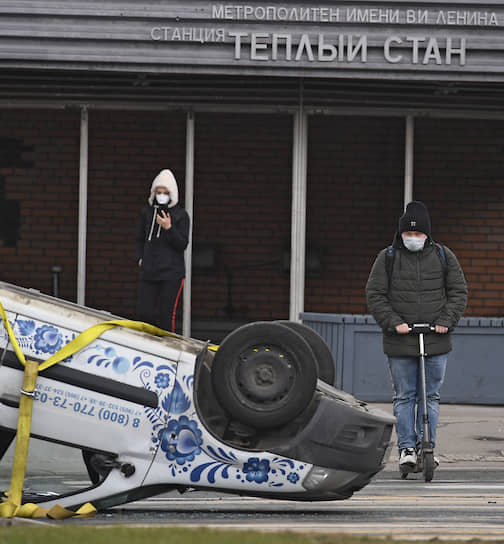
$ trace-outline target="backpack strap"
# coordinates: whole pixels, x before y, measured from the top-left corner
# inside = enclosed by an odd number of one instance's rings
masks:
[[[389,284],[392,276],[393,265],[395,256],[395,251],[394,247],[391,245],[387,247],[385,257],[385,266]]]
[[[447,262],[445,249],[444,246],[436,242],[434,242],[437,251],[441,261],[443,265],[443,267],[447,267]]]
[[[434,242],[434,245],[441,262],[443,271],[444,279],[444,280],[446,284],[447,268],[447,261],[445,247],[441,244]]]

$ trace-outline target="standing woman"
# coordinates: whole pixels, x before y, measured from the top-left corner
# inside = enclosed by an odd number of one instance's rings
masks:
[[[188,214],[178,203],[178,186],[173,173],[165,168],[157,175],[152,184],[148,204],[141,211],[136,234],[136,260],[140,269],[140,274],[136,312],[138,320],[157,325],[165,330],[175,332],[175,317],[184,281],[185,273],[184,251],[188,245],[190,222]]]

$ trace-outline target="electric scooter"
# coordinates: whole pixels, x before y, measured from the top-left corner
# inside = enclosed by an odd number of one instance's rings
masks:
[[[419,339],[419,346],[420,354],[419,358],[423,409],[422,426],[422,436],[421,449],[418,455],[416,467],[401,467],[401,478],[406,479],[409,473],[418,473],[423,472],[425,482],[430,482],[433,477],[435,466],[434,455],[434,451],[432,447],[432,437],[430,424],[428,415],[426,386],[425,357],[424,334],[435,331],[435,327],[429,324],[414,324],[409,328],[410,333],[417,334]]]

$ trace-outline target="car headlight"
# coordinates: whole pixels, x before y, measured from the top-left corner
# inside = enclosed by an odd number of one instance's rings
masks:
[[[302,483],[303,487],[308,491],[337,491],[341,488],[351,483],[358,475],[358,473],[344,470],[336,470],[318,466],[314,466],[306,476]]]

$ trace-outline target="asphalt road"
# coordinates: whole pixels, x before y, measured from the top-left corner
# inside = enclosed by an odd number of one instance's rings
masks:
[[[101,515],[101,522],[112,523],[159,524],[236,528],[254,530],[310,531],[380,536],[392,535],[396,538],[504,538],[504,471],[441,471],[434,482],[427,484],[421,479],[401,480],[395,472],[384,473],[371,484],[348,500],[323,503],[295,503],[231,497],[212,497],[207,494],[197,494],[187,497],[168,496],[151,499],[121,508],[117,508]]]
[[[438,470],[432,483],[425,483],[420,475],[414,475],[403,481],[395,470],[385,470],[369,485],[349,499],[340,501],[306,503],[253,498],[190,490],[181,496],[177,491],[110,509],[88,519],[70,519],[63,522],[47,522],[56,525],[63,523],[90,526],[108,526],[118,524],[133,526],[181,526],[244,530],[343,533],[355,535],[387,536],[406,539],[466,539],[475,538],[497,540],[504,540],[504,469],[487,468],[463,469],[448,468]],[[28,489],[66,491],[87,485],[84,480],[71,475],[31,477],[26,480]]]

